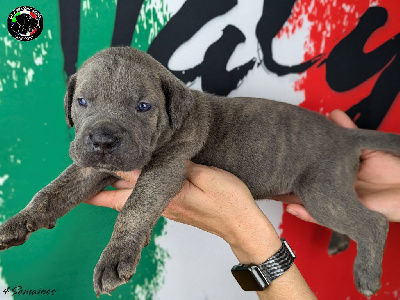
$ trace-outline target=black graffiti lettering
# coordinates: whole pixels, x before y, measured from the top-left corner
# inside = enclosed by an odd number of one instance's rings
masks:
[[[240,81],[247,75],[248,71],[254,67],[255,59],[251,60],[243,65],[228,72],[226,68],[228,61],[237,45],[245,41],[245,37],[239,29],[232,25],[229,25],[224,28],[222,37],[214,43],[208,47],[202,63],[190,69],[182,71],[177,71],[171,70],[176,76],[186,83],[190,82],[201,76],[202,90],[219,95],[228,95],[232,90],[236,89]],[[181,9],[167,24],[155,39],[147,52],[167,67],[170,58],[177,48],[192,37],[205,23],[219,15],[228,11],[237,4],[237,1],[218,1],[217,7],[214,7],[216,2],[209,1],[209,6],[202,1],[194,0],[188,0]],[[196,16],[195,19],[187,20],[188,16]],[[186,27],[184,32],[181,31],[184,23]],[[207,13],[203,14],[201,10],[206,9]]]
[[[372,51],[365,53],[363,49],[368,40],[377,29],[385,25],[388,18],[387,9],[380,7],[370,7],[363,15],[355,28],[333,48],[327,59],[321,63],[326,63],[326,81],[334,91],[341,92],[350,90],[366,81],[379,71],[383,70],[374,87],[371,94],[352,107],[347,112],[356,122],[357,126],[373,129],[378,128],[399,92],[400,56],[400,35],[398,34]],[[203,60],[199,65],[187,70],[171,70],[175,75],[188,84],[201,76],[202,90],[221,95],[227,95],[235,89],[255,63],[254,59],[230,71],[225,70],[227,63],[237,45],[245,41],[243,33],[232,25],[227,25],[221,38],[208,47]],[[183,44],[189,40],[209,21],[228,12],[237,5],[237,0],[187,0],[156,37],[147,52],[166,66],[174,52]],[[301,73],[308,69],[320,59],[321,55],[300,64],[292,66],[281,65],[273,60],[272,42],[290,16],[296,0],[265,0],[262,15],[256,27],[256,34],[263,56],[262,62],[268,70],[280,76],[291,73]],[[80,0],[59,0],[61,24],[61,42],[64,55],[64,69],[68,76],[75,73],[78,54],[80,7]],[[143,1],[118,0],[116,18],[111,45],[131,45],[134,28]]]
[[[219,95],[228,95],[232,90],[236,89],[240,81],[247,75],[248,71],[254,67],[256,61],[255,59],[251,60],[245,64],[230,71],[227,71],[226,66],[231,56],[237,45],[245,41],[245,37],[239,29],[232,25],[228,25],[223,31],[222,37],[213,44],[209,46],[204,56],[203,62],[192,69],[183,71],[172,71],[176,76],[185,82],[193,81],[196,77],[201,76],[202,90]]]
[[[274,0],[265,0],[264,3],[262,16],[257,25],[256,29],[256,33],[263,55],[263,62],[265,66],[269,71],[273,72],[279,76],[286,75],[290,73],[301,73],[307,70],[321,58],[321,54],[310,60],[297,65],[289,66],[283,66],[274,61],[272,50],[272,42],[290,16],[292,12],[293,5],[295,4],[296,0],[282,0],[278,1]]]
[[[395,58],[379,77],[370,95],[365,98],[345,112],[356,122],[356,123],[360,128],[373,129],[377,129],[383,120],[392,105],[400,90],[400,82],[399,78],[400,70],[400,55],[398,54]]]
[[[167,66],[170,58],[175,51],[185,42],[187,41],[209,21],[219,16],[224,14],[237,5],[237,0],[221,0],[217,1],[211,0],[187,0],[180,9],[169,21],[156,37],[148,49],[148,53],[165,66]]]
[[[379,28],[385,25],[388,17],[386,9],[382,7],[369,7],[360,19],[355,29],[351,32],[335,46],[324,63],[326,63],[326,81],[333,90],[340,92],[349,91],[367,80],[378,72],[385,68],[379,77],[370,95],[363,99],[357,104],[350,108],[347,113],[356,123],[360,128],[377,129],[383,120],[389,110],[399,91],[400,83],[399,77],[400,71],[399,57],[400,53],[400,35],[398,34],[372,51],[367,53],[364,52],[364,47],[371,35]]]
[[[362,83],[366,81],[372,76],[381,70],[387,64],[388,64],[399,51],[399,37],[391,39],[372,51],[367,53],[363,50],[365,45],[372,34],[386,23],[388,16],[386,9],[382,7],[370,7],[363,15],[354,30],[345,37],[333,48],[325,62],[326,64],[326,80],[330,87],[335,91],[341,92],[350,90]]]
[[[201,69],[202,81],[202,89],[205,91],[220,95],[226,96],[233,90],[237,88],[239,82],[247,75],[248,71],[254,67],[256,60],[254,59],[241,66],[229,71],[226,68],[228,62],[237,45],[245,41],[245,37],[239,29],[229,24],[223,31],[223,36],[208,48],[205,54]]]

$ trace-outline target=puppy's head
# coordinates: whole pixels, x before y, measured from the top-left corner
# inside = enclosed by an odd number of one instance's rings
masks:
[[[193,106],[193,100],[192,95],[185,85],[160,64],[148,55],[138,50],[127,47],[118,47],[105,50],[96,54],[87,60],[78,71],[70,79],[64,101],[67,122],[70,127],[75,126],[75,138],[70,147],[70,155],[76,164],[83,166],[88,166],[107,169],[113,171],[126,171],[141,168],[147,163],[158,146],[180,128]]]

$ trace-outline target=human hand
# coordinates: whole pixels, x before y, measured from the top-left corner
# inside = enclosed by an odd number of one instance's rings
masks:
[[[396,156],[392,154],[380,151],[365,150],[362,151],[360,167],[355,185],[355,189],[357,193],[358,197],[367,208],[384,214],[391,222],[400,222],[400,157]],[[287,197],[277,198],[282,201],[292,203],[287,206],[287,211],[306,221],[317,223],[293,195]],[[339,110],[334,110],[330,115],[331,120],[343,127],[348,128],[357,128],[350,118],[343,112]]]
[[[227,241],[240,263],[246,264],[250,263],[260,264],[277,252],[281,246],[281,242],[273,226],[255,203],[250,192],[244,183],[232,174],[217,168],[209,167],[187,162],[187,178],[181,191],[173,199],[163,213],[164,216],[176,221],[194,226],[219,236]],[[275,280],[273,285],[263,291],[257,292],[259,299],[316,299],[294,263],[284,274]],[[126,173],[117,173],[123,180],[118,181],[114,186],[119,189],[115,191],[103,191],[86,202],[90,204],[109,207],[120,210],[129,196],[139,176],[140,170]]]
[[[221,169],[195,164],[189,161],[186,165],[187,169],[186,179],[182,189],[173,199],[163,213],[163,216],[178,222],[191,225],[219,236],[228,242],[235,254],[242,263],[261,263],[274,254],[280,247],[281,243],[275,229],[256,204],[246,185],[234,175]],[[111,191],[103,191],[85,202],[86,203],[120,210],[129,196],[141,172],[137,170],[132,172],[116,172],[119,177],[126,179],[118,181],[114,186],[118,189]]]

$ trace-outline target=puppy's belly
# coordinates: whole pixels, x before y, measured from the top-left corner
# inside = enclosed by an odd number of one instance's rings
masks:
[[[228,156],[222,156],[214,152],[213,155],[205,155],[204,152],[192,159],[193,162],[205,165],[217,167],[233,174],[242,180],[247,186],[255,199],[265,199],[273,196],[292,193],[294,184],[300,173],[299,166],[289,163],[274,165],[271,163],[260,163],[250,158],[234,159]]]

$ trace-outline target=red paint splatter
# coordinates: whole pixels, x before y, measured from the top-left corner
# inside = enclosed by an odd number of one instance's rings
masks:
[[[331,257],[327,254],[327,248],[330,236],[330,230],[301,221],[285,212],[281,227],[283,236],[287,239],[295,251],[297,256],[296,263],[309,285],[319,299],[367,299],[356,290],[353,278],[353,265],[356,254],[356,246],[353,242],[347,251],[338,255]],[[284,35],[289,36],[303,26],[305,17],[310,25],[310,36],[304,47],[306,51],[303,60],[308,60],[321,53],[329,54],[333,47],[351,31],[355,28],[361,15],[367,10],[370,5],[369,1],[354,1],[334,0],[330,1],[312,0],[298,0],[293,9],[291,16],[278,35],[278,39]],[[364,83],[349,91],[340,93],[331,90],[325,79],[325,64],[318,68],[315,66],[308,70],[295,85],[295,90],[305,90],[305,100],[300,106],[325,114],[337,108],[345,110],[369,95],[380,73],[376,74]],[[400,277],[398,272],[400,245],[400,224],[391,224],[384,257],[383,266],[382,288],[376,296],[372,296],[371,299],[399,299],[400,295],[396,296],[400,289]],[[386,8],[389,16],[385,26],[377,30],[370,38],[364,48],[366,52],[371,51],[398,33],[400,28],[400,1],[381,0],[378,5]],[[383,131],[400,132],[400,123],[397,118],[400,114],[400,95],[395,100],[390,111],[379,128]]]

